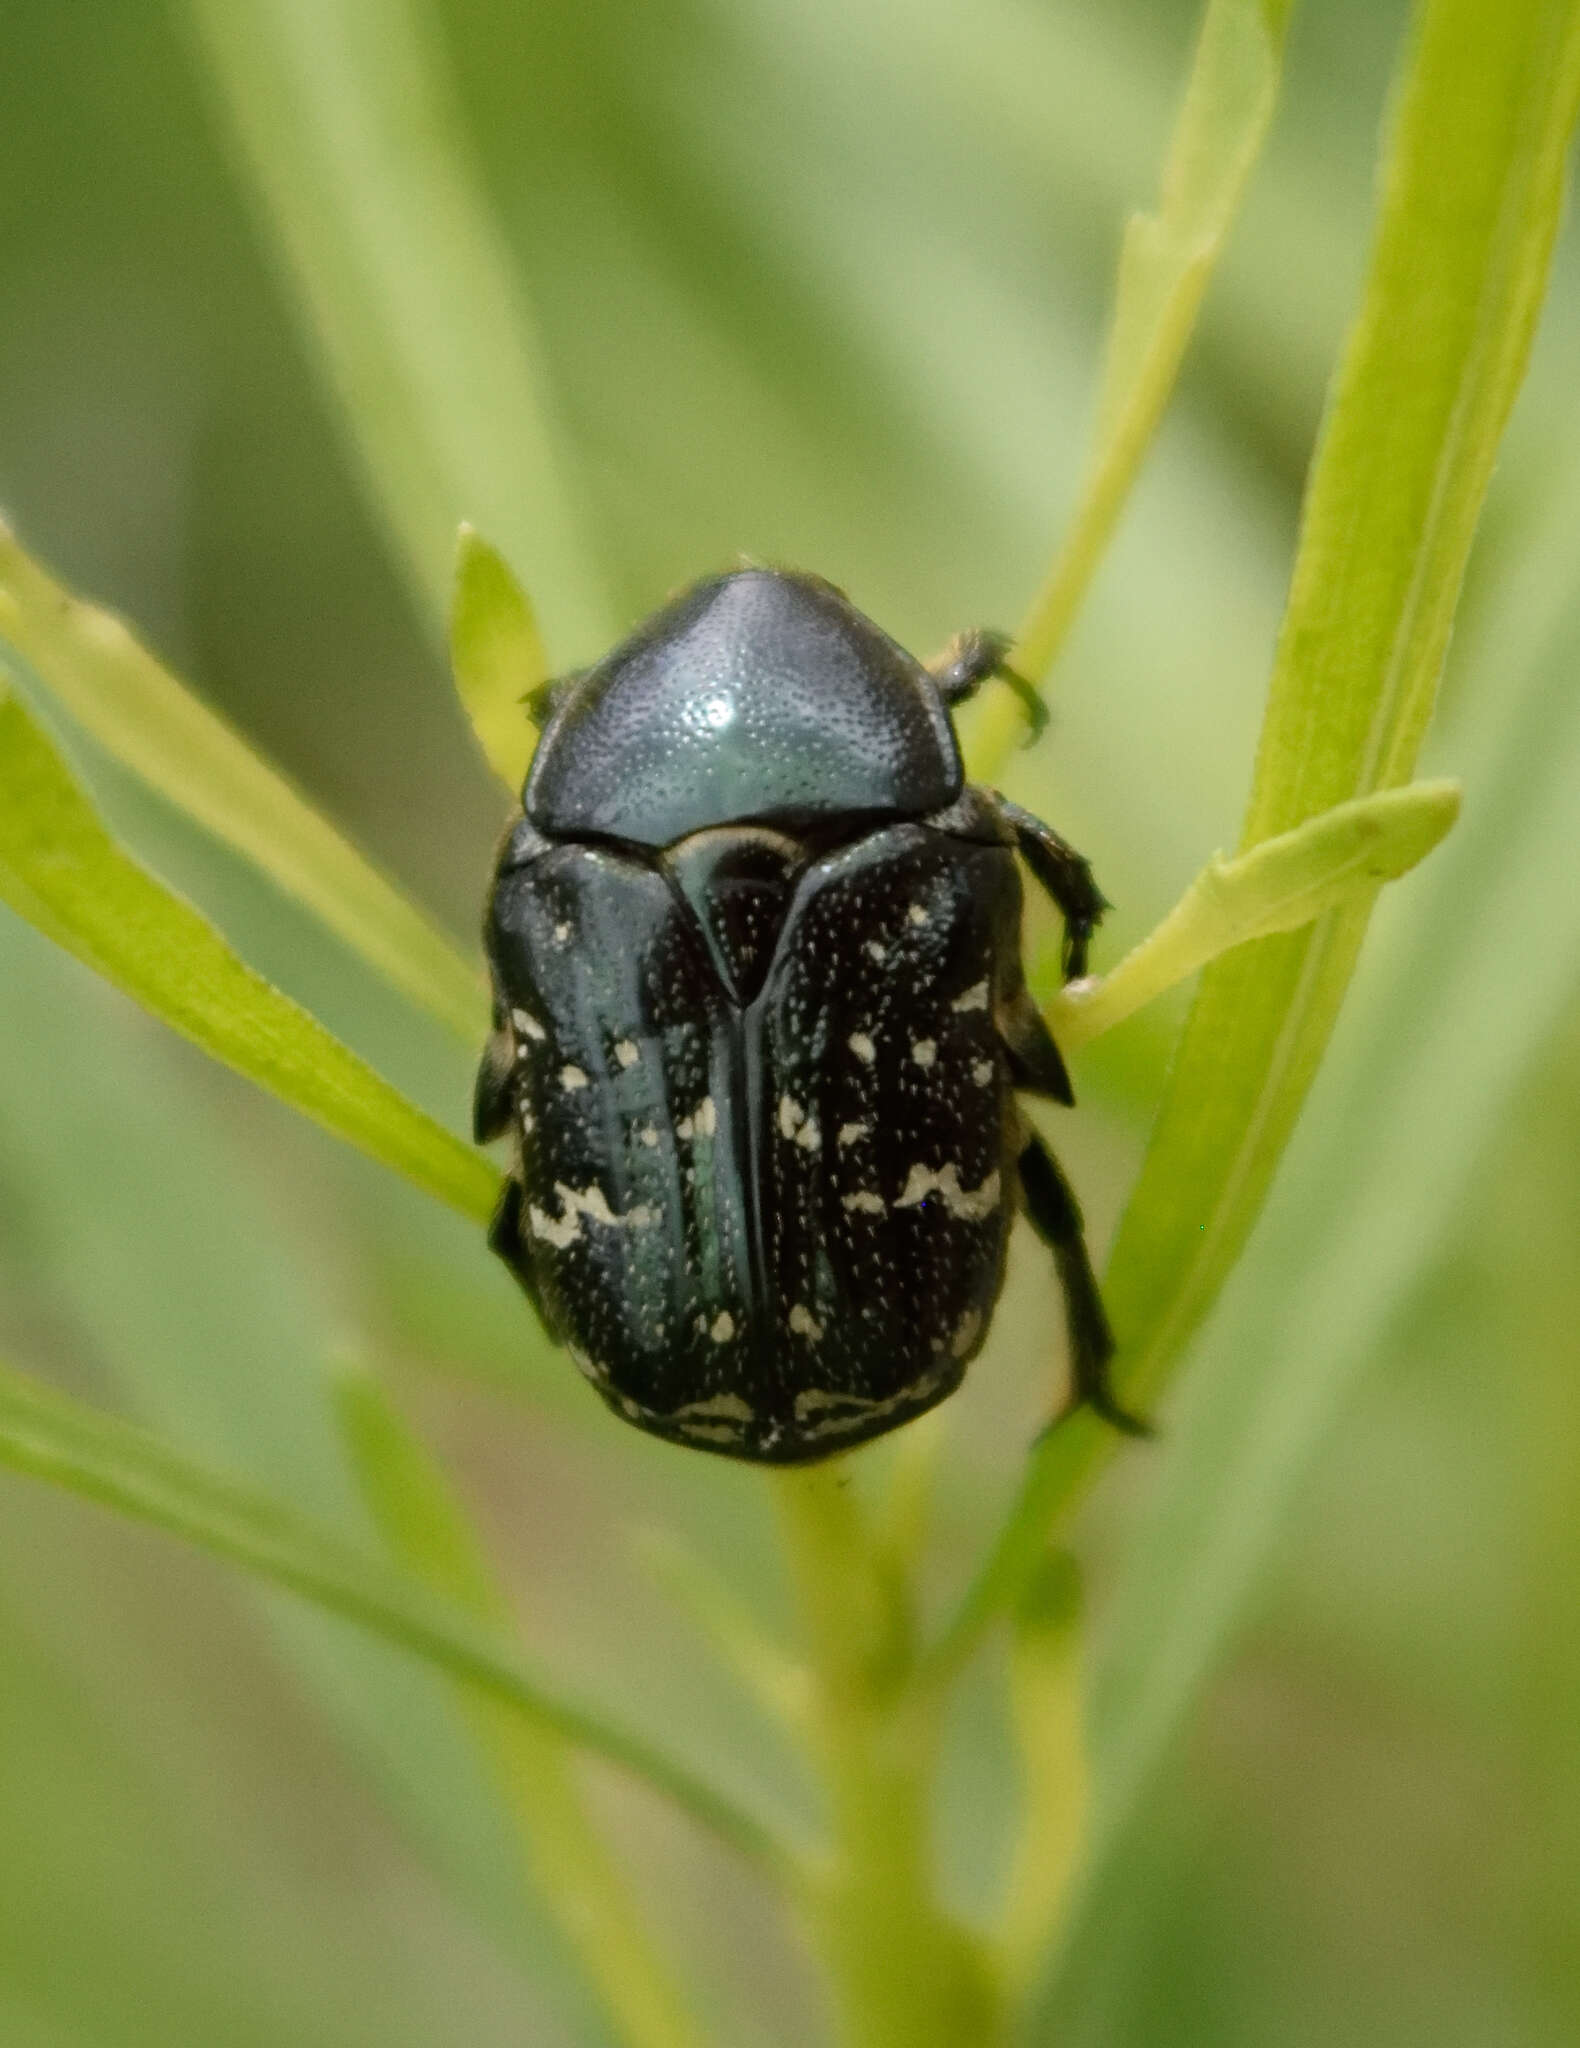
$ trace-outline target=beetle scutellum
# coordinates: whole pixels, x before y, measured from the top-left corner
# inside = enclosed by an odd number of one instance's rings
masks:
[[[1070,1104],[1069,1075],[1022,979],[1018,853],[1064,914],[1066,976],[1079,975],[1104,904],[1085,861],[1046,826],[994,792],[967,785],[948,710],[1002,666],[1003,640],[972,633],[930,672],[819,579],[749,568],[698,583],[594,667],[539,693],[543,736],[493,882],[486,924],[496,1021],[478,1076],[474,1124],[480,1142],[509,1133],[515,1158],[489,1241],[611,1409],[652,1433],[730,1456],[777,1463],[818,1458],[893,1428],[946,1398],[981,1345],[1002,1282],[1009,1223],[1018,1200],[1055,1257],[1067,1307],[1075,1396],[1126,1427],[1106,1380],[1112,1344],[1069,1183],[1014,1101],[1017,1088]]]

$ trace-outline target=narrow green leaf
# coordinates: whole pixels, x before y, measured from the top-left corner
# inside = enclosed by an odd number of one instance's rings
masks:
[[[1433,704],[1464,565],[1502,430],[1524,370],[1560,215],[1566,152],[1580,89],[1580,0],[1421,0],[1397,99],[1375,244],[1360,315],[1347,344],[1314,466],[1243,841],[1247,849],[1342,801],[1408,781]],[[1370,916],[1370,890],[1311,925],[1234,950],[1204,972],[1140,1177],[1122,1221],[1105,1288],[1121,1343],[1120,1380],[1131,1406],[1148,1407],[1217,1294],[1254,1221],[1326,1044]],[[947,1657],[959,1656],[1039,1555],[1053,1520],[1112,1450],[1112,1436],[1083,1411],[1043,1439],[989,1559],[947,1635]]]
[[[522,700],[548,677],[548,663],[528,599],[501,553],[464,522],[458,532],[450,628],[451,660],[456,688],[485,758],[514,797],[520,795],[536,738]]]
[[[1067,1956],[1103,1945],[1118,1900],[1136,1897],[1153,1778],[1257,1599],[1314,1463],[1363,1374],[1387,1366],[1391,1330],[1452,1239],[1455,1214],[1478,1186],[1515,1096],[1547,1051],[1580,986],[1580,895],[1552,881],[1568,873],[1580,800],[1580,490],[1556,508],[1535,588],[1522,573],[1488,620],[1472,662],[1489,685],[1456,730],[1456,750],[1479,769],[1465,823],[1423,877],[1409,928],[1374,962],[1321,1087],[1321,1117],[1306,1120],[1257,1236],[1260,1255],[1241,1270],[1213,1321],[1203,1359],[1171,1420],[1167,1457],[1112,1596],[1092,1712],[1101,1798]],[[1508,658],[1534,614],[1548,618],[1556,594],[1561,608],[1526,660]]]
[[[470,1684],[461,1686],[462,1705],[510,1809],[537,1891],[582,1963],[620,2037],[637,2048],[695,2048],[700,2037],[606,1847],[599,1838],[574,1775],[571,1748],[561,1736],[529,1723],[494,1696]],[[337,1404],[344,1436],[368,1506],[393,1555],[421,1584],[506,1637],[512,1632],[511,1614],[463,1510],[429,1456],[371,1375],[350,1372],[337,1384]]]
[[[379,1161],[470,1216],[486,1220],[496,1199],[498,1176],[486,1158],[433,1122],[299,1007],[247,967],[206,920],[127,856],[110,837],[39,725],[15,696],[0,685],[0,897],[74,955],[206,1051]]]
[[[499,1643],[494,1633],[344,1541],[333,1530],[246,1486],[214,1474],[126,1422],[110,1418],[0,1363],[0,1462],[180,1537],[371,1631],[491,1695],[529,1721],[645,1780],[729,1846],[786,1882],[797,1882],[795,1860],[765,1825],[708,1783],[591,1707],[564,1694]]]
[[[146,651],[118,618],[73,596],[32,560],[0,522],[0,655],[12,648],[79,725],[112,756],[220,840],[239,851],[290,896],[306,906],[392,986],[472,1043],[486,1030],[487,1004],[479,974],[425,917],[232,729]]]
[[[1158,208],[1129,221],[1122,246],[1112,327],[1100,383],[1093,443],[1070,527],[1022,626],[1010,660],[1017,673],[1038,685],[1050,670],[1102,558],[1168,402],[1209,281],[1226,241],[1273,115],[1292,0],[1208,0],[1183,100],[1162,172]],[[1007,691],[990,692],[961,722],[973,779],[992,780],[1024,727],[1024,711]]]
[[[1216,855],[1160,924],[1105,979],[1067,986],[1047,1009],[1048,1019],[1061,1046],[1068,1051],[1099,1035],[1218,956],[1257,937],[1301,928],[1360,889],[1371,889],[1408,871],[1439,843],[1458,817],[1461,786],[1448,779],[1379,792],[1335,807],[1229,861]]]
[[[470,518],[525,569],[559,658],[605,644],[611,621],[577,492],[571,487],[551,380],[512,257],[493,218],[468,144],[439,29],[423,0],[186,0],[185,12],[300,310],[313,351],[360,460],[372,502],[440,635],[448,609],[455,527]]]
[[[1432,709],[1464,568],[1498,443],[1526,363],[1562,204],[1565,155],[1580,91],[1580,7],[1571,0],[1515,0],[1489,11],[1476,0],[1427,0],[1420,13],[1395,126],[1376,248],[1359,323],[1348,344],[1312,479],[1242,845],[1250,848],[1336,803],[1408,781]],[[1205,1312],[1248,1233],[1331,1031],[1372,906],[1369,893],[1305,929],[1226,956],[1205,974],[1142,1174],[1122,1224],[1109,1275],[1110,1304],[1129,1349],[1126,1383],[1145,1402]]]

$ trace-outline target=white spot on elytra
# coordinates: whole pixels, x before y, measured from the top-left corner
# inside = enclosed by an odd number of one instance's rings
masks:
[[[937,1053],[936,1041],[929,1039],[914,1041],[911,1048],[911,1057],[917,1065],[924,1069],[930,1068],[935,1062]]]
[[[944,1368],[935,1368],[912,1384],[879,1401],[837,1390],[807,1389],[796,1395],[795,1414],[807,1437],[844,1434],[864,1428],[900,1407],[912,1407],[927,1400],[943,1379]]]
[[[641,1127],[636,1134],[642,1144],[650,1148],[656,1148],[659,1142],[659,1133],[655,1126],[649,1124]]]
[[[859,1190],[842,1198],[842,1205],[849,1213],[862,1212],[880,1214],[884,1212],[886,1205],[881,1194],[871,1190]]]
[[[911,1168],[905,1187],[893,1203],[896,1208],[918,1205],[935,1192],[941,1199],[949,1214],[962,1220],[981,1221],[997,1207],[1000,1199],[1000,1174],[994,1169],[976,1189],[961,1188],[958,1165],[951,1163],[936,1171],[918,1163]]]
[[[984,1010],[988,1007],[989,985],[987,980],[983,979],[968,989],[951,1003],[951,1009],[959,1014],[977,1010]]]
[[[796,1395],[795,1410],[798,1420],[804,1420],[811,1415],[832,1408],[850,1409],[865,1412],[877,1405],[868,1398],[839,1391],[808,1389]]]
[[[562,1088],[567,1092],[574,1092],[589,1086],[588,1077],[582,1069],[572,1064],[562,1067],[559,1078]]]
[[[597,1361],[573,1345],[567,1347],[574,1363],[579,1371],[592,1383],[600,1386],[606,1383],[608,1377],[606,1369]]]
[[[883,943],[875,940],[866,943],[865,949],[869,957],[876,963],[881,964],[887,959],[888,949]]]
[[[536,1017],[523,1009],[516,1008],[511,1010],[511,1020],[518,1034],[534,1041],[542,1042],[546,1036],[545,1029]]]
[[[869,1134],[870,1126],[864,1122],[851,1122],[840,1127],[837,1139],[838,1146],[844,1148],[859,1142]]]
[[[788,1318],[788,1327],[792,1332],[802,1335],[815,1343],[823,1334],[823,1326],[804,1305],[798,1303],[791,1308]]]
[[[676,1421],[696,1419],[715,1419],[748,1422],[754,1419],[755,1411],[739,1394],[725,1392],[712,1396],[704,1400],[688,1403],[672,1412],[670,1419]]]
[[[815,1119],[809,1119],[802,1106],[787,1094],[780,1098],[777,1111],[778,1130],[783,1138],[811,1151],[820,1150],[821,1142],[820,1128]]]
[[[580,1216],[573,1210],[556,1218],[551,1217],[536,1205],[529,1205],[528,1214],[529,1226],[532,1234],[557,1249],[564,1249],[581,1237],[582,1232]]]
[[[717,1131],[717,1112],[712,1097],[704,1097],[691,1114],[679,1120],[675,1127],[677,1136],[684,1141],[690,1141],[697,1136],[712,1137]]]
[[[529,1205],[528,1217],[531,1233],[558,1249],[563,1249],[581,1237],[583,1216],[608,1227],[645,1228],[657,1220],[657,1211],[641,1203],[622,1213],[613,1212],[603,1191],[595,1183],[579,1190],[556,1181],[555,1192],[559,1199],[560,1215],[554,1218],[535,1205]]]
[[[982,1318],[980,1311],[973,1309],[966,1314],[952,1336],[949,1347],[952,1356],[958,1359],[965,1357],[975,1343],[981,1330]]]
[[[640,1057],[639,1047],[635,1043],[627,1038],[615,1043],[614,1050],[615,1057],[622,1068],[629,1068],[637,1063]]]
[[[530,1109],[523,1105],[519,1111],[519,1118],[520,1126],[523,1132],[530,1135],[535,1129],[535,1119]]]
[[[553,937],[556,944],[563,945],[568,941],[571,935],[572,928],[569,922],[560,922],[553,927]]]
[[[929,921],[929,913],[923,904],[917,902],[910,905],[908,911],[908,919],[911,924],[918,927],[926,925]]]
[[[721,1344],[729,1341],[735,1335],[735,1325],[733,1317],[729,1311],[725,1310],[719,1313],[711,1326],[709,1334],[713,1342]]]
[[[858,1031],[850,1036],[847,1042],[850,1051],[865,1064],[870,1065],[875,1058],[876,1048],[873,1040],[867,1033]]]
[[[971,1078],[976,1085],[983,1087],[990,1085],[994,1077],[995,1071],[994,1061],[988,1059],[982,1059],[973,1063],[971,1070]]]

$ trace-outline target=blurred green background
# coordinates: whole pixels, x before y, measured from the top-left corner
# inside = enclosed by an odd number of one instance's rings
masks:
[[[1259,1549],[1255,1601],[1166,1763],[1136,1790],[1044,2022],[1049,2042],[1528,2047],[1580,2040],[1580,1057],[1571,858],[1504,874],[1508,763],[1525,748],[1533,785],[1580,765],[1560,715],[1580,654],[1580,252],[1571,233],[1479,542],[1429,768],[1466,781],[1463,835],[1383,905],[1347,1019],[1270,1212],[1156,1447],[1125,1458],[1085,1517],[1096,1705],[1124,1699],[1121,1618],[1166,1530],[1170,1460],[1268,1343],[1343,1351],[1320,1439]],[[1198,13],[1191,0],[448,1],[441,22],[483,174],[545,341],[567,446],[621,619],[740,553],[820,570],[922,652],[965,623],[1019,618],[1074,490],[1122,219],[1150,199]],[[679,1532],[772,1621],[785,1605],[758,1479],[610,1424],[468,1232],[203,1060],[0,914],[0,1352],[358,1529],[323,1388],[345,1346],[384,1368],[477,1509],[538,1652],[797,1813],[808,1792],[653,1581],[652,1544]],[[605,2038],[513,1860],[445,1694],[425,1673],[134,1529],[9,1479],[0,1481],[0,2042],[11,2045],[595,2043]],[[277,276],[182,17],[140,0],[10,0],[0,92],[0,507],[69,584],[115,607],[458,932],[471,933],[501,814]],[[1054,685],[1055,728],[1007,783],[1089,853],[1117,911],[1097,964],[1111,963],[1237,830],[1311,441],[1366,252],[1378,125],[1405,10],[1393,0],[1307,0],[1292,28],[1282,109],[1159,445]],[[83,758],[110,816],[259,963],[452,1125],[466,1115],[467,1065],[245,871],[91,755]],[[629,1787],[599,1780],[600,1807],[730,2044],[815,2042],[826,2023],[803,1959],[753,1885]],[[1036,1256],[1018,1257],[992,1343],[950,1411],[935,1578],[956,1587],[1052,1398],[1044,1355],[1054,1284]],[[1086,1054],[1060,1140],[1101,1246],[1137,1163],[1171,1018],[1149,1014]],[[944,1824],[956,1894],[970,1908],[995,1883],[1014,1773],[987,1680],[963,1701]],[[1378,1163],[1354,1131],[1380,1132],[1388,1174],[1312,1325],[1278,1318],[1282,1284]],[[1474,1056],[1406,1089],[1445,989]],[[1496,872],[1515,928],[1501,945],[1496,904],[1455,953],[1455,902]]]

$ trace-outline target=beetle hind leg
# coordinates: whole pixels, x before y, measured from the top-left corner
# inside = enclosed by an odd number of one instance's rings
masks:
[[[521,1224],[524,1196],[521,1184],[512,1176],[504,1181],[487,1236],[488,1248],[505,1264],[527,1296],[535,1313],[552,1341],[558,1343],[562,1341],[559,1329],[548,1309],[530,1267],[523,1243]]]
[[[1129,1435],[1152,1435],[1151,1425],[1122,1408],[1108,1374],[1115,1344],[1086,1247],[1081,1213],[1073,1191],[1049,1149],[1035,1133],[1029,1133],[1017,1163],[1028,1221],[1053,1253],[1065,1301],[1075,1405],[1088,1405],[1107,1422]]]
[[[514,1065],[514,1049],[496,1010],[495,1027],[484,1047],[474,1085],[472,1122],[474,1142],[481,1145],[502,1136],[510,1126],[512,1101],[511,1082]]]

